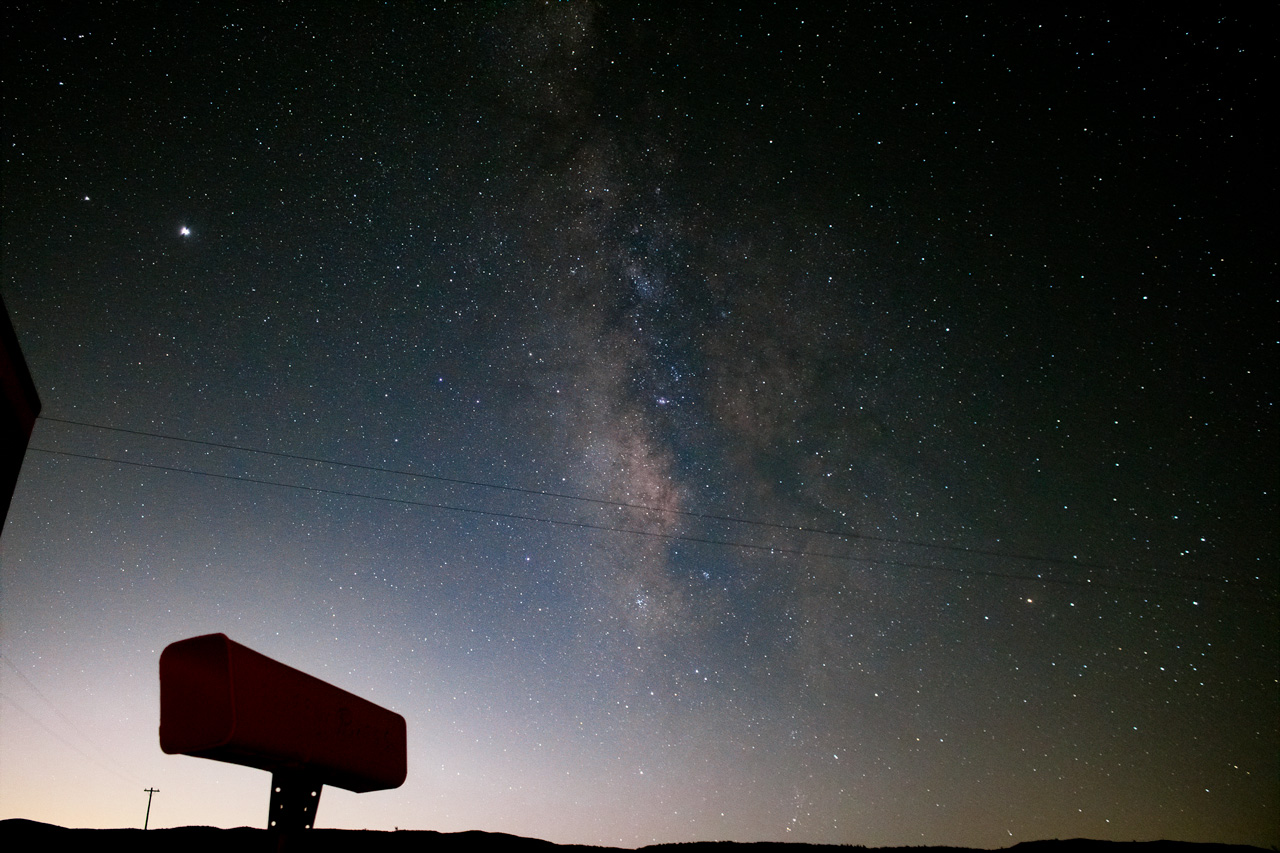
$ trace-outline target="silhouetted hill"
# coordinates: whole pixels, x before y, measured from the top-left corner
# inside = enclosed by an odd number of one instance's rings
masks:
[[[1083,839],[1059,840],[1055,839],[1020,843],[1009,848],[1003,848],[1003,853],[1100,853],[1271,853],[1254,846],[1164,841],[1136,842],[1118,842]],[[692,842],[684,843],[651,845],[640,849],[652,853],[755,853],[828,853],[857,851],[861,853],[991,853],[968,848],[937,846],[869,848],[858,845],[822,845],[770,842],[741,843],[737,842]]]
[[[22,819],[0,820],[0,847],[9,851],[39,851],[47,848],[74,853],[85,850],[93,853],[171,851],[186,853],[255,853],[276,850],[276,838],[263,829],[239,828],[187,827],[151,830],[125,829],[73,829]],[[623,848],[554,844],[543,840],[491,832],[379,831],[319,829],[306,833],[294,849],[308,853],[410,853],[539,853],[585,851],[603,853]],[[1076,839],[1023,842],[1006,850],[1018,853],[1269,853],[1252,846],[1161,841],[1143,842],[1115,842]],[[855,850],[869,853],[974,853],[969,848],[939,847],[866,848],[855,846],[781,843],[695,842],[653,845],[639,849],[653,853],[844,853]]]
[[[185,853],[275,853],[278,839],[263,829],[243,827],[230,829],[207,827],[185,827],[144,831],[137,829],[73,829],[21,819],[0,820],[0,849],[7,851],[59,851],[96,853],[170,851]],[[400,852],[443,853],[546,853],[550,851],[607,851],[615,848],[556,845],[546,841],[498,833],[475,831],[444,833],[432,831],[377,831],[318,829],[304,833],[291,849],[308,853]]]

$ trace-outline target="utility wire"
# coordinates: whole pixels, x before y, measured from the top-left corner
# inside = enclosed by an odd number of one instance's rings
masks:
[[[136,780],[126,776],[106,765],[71,742],[52,729],[37,716],[20,705],[12,697],[0,692],[0,698],[7,701],[17,710],[26,716],[38,725],[54,738],[68,748],[72,750],[88,761],[132,784],[137,784]]]
[[[395,469],[203,440],[41,415],[41,420],[107,431],[307,462],[410,477],[439,482],[568,500],[616,508],[623,508],[723,522],[748,525],[785,531],[830,536],[846,541],[855,540],[933,549],[973,555],[1062,565],[1107,571],[1121,571],[1150,575],[1161,579],[1176,578],[1204,583],[1226,583],[1223,579],[1164,572],[1158,570],[1087,562],[1073,559],[1043,556],[915,540],[876,536],[852,531],[840,531],[723,515],[665,508],[627,502],[436,475],[400,469]]]
[[[32,713],[17,703],[11,696],[0,694],[0,698],[4,698],[16,708],[35,722],[56,739],[91,762],[133,784],[141,784],[136,778],[124,771],[117,760],[100,747],[60,710],[7,656],[0,653],[0,657],[19,678],[61,719],[64,724],[97,750],[104,758],[116,767],[109,767],[60,735]]]
[[[967,576],[989,577],[1088,588],[1103,588],[1145,592],[1165,592],[1157,587],[1077,580],[981,570],[958,569],[942,565],[863,557],[802,549],[652,531],[482,509],[472,507],[367,494],[236,475],[231,475],[115,458],[29,446],[30,451],[170,472],[279,487],[322,494],[485,516],[509,520],[525,521],[599,531],[620,533],[661,539],[810,558],[822,558],[875,565],[889,565],[904,568],[945,572]],[[1223,598],[1210,594],[1205,598]]]

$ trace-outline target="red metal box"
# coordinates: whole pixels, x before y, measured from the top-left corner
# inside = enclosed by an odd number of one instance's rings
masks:
[[[165,648],[160,659],[160,746],[165,753],[191,755],[250,766],[274,772],[304,770],[326,783],[356,792],[396,788],[406,779],[406,723],[402,716],[234,642],[221,633],[178,641]]]

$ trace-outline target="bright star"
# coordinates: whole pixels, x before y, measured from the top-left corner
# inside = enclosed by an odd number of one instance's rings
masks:
[[[179,230],[180,236],[186,237],[191,235],[190,229],[186,226],[181,226]]]

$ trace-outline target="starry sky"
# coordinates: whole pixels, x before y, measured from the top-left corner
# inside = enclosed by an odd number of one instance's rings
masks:
[[[358,795],[326,787],[318,826],[498,831],[590,845],[715,840],[997,847],[1045,837],[1277,843],[1280,805],[1274,161],[1262,132],[1275,46],[1262,22],[1212,5],[1119,18],[1029,4],[667,4],[569,1],[435,4],[13,4],[4,16],[3,296],[44,405],[0,541],[0,814],[88,828],[142,825],[147,787],[157,787],[150,825],[265,825],[268,778],[263,772],[159,751],[157,664],[168,642],[215,631],[405,715],[410,776],[402,789]]]

